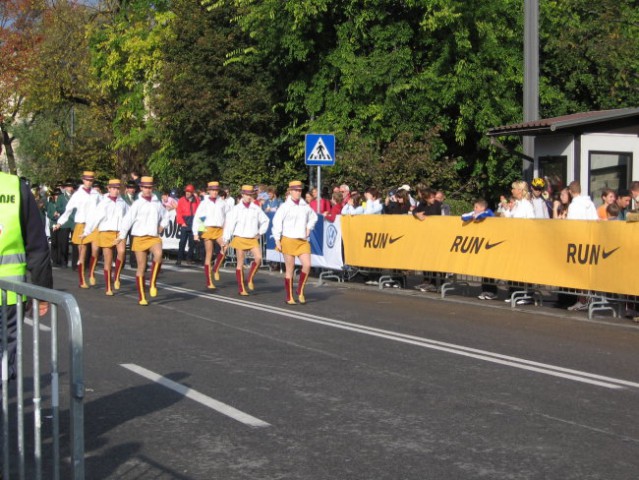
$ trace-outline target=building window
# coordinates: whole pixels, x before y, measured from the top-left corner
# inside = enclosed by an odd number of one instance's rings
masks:
[[[624,189],[628,188],[632,175],[631,167],[632,163],[632,153],[622,152],[589,152],[589,193],[595,200],[600,202],[600,196],[603,189],[608,188],[615,190]]]
[[[567,156],[545,156],[543,157],[539,157],[538,170],[540,177],[545,179],[552,193],[558,192],[567,186]]]

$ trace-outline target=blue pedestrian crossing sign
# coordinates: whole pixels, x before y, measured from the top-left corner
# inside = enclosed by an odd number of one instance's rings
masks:
[[[311,166],[333,166],[335,163],[335,136],[331,134],[307,134],[305,137],[305,164]]]

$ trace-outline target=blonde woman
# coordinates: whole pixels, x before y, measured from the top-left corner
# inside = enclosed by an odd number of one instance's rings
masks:
[[[516,181],[512,183],[512,195],[515,200],[514,204],[510,209],[504,210],[504,216],[510,218],[526,218],[533,219],[535,218],[534,209],[531,201],[530,200],[530,194],[528,186],[525,181]]]

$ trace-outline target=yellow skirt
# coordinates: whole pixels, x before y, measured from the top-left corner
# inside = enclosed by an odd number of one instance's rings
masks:
[[[239,237],[235,236],[232,240],[229,245],[237,250],[249,250],[255,247],[259,247],[258,238],[249,238]]]
[[[215,240],[219,238],[223,235],[223,228],[219,227],[206,227],[205,231],[201,234],[201,238],[206,239]]]
[[[79,245],[84,244],[89,244],[97,240],[99,236],[99,232],[95,229],[89,236],[82,238],[81,236],[84,232],[85,223],[77,223],[74,228],[71,240],[73,244]]]
[[[160,237],[152,236],[134,236],[132,242],[131,251],[148,251],[152,246],[163,243]]]
[[[115,242],[117,238],[118,232],[116,231],[100,231],[98,239],[98,246],[102,248],[109,248],[115,246]]]
[[[311,248],[310,244],[307,240],[294,238],[282,237],[281,241],[282,253],[289,255],[296,256],[303,254],[311,254]]]

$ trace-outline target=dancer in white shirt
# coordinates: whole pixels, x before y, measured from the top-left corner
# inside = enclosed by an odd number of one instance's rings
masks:
[[[247,251],[252,251],[254,261],[251,264],[248,277],[248,290],[254,290],[253,280],[262,260],[262,256],[259,239],[268,230],[269,220],[258,204],[254,200],[255,191],[253,185],[243,185],[241,190],[242,200],[232,208],[227,216],[223,236],[224,252],[229,244],[235,249],[237,262],[236,269],[236,277],[240,295],[244,296],[249,295],[244,285],[243,267]]]
[[[318,218],[316,214],[301,196],[303,187],[301,181],[290,181],[289,186],[290,194],[284,204],[277,210],[273,219],[272,233],[276,244],[276,249],[284,254],[286,272],[285,277],[286,303],[290,305],[296,304],[293,294],[293,290],[295,262],[295,257],[299,258],[302,268],[296,292],[300,304],[306,304],[304,292],[305,285],[311,268],[311,248],[309,238]]]
[[[157,296],[157,282],[162,260],[162,242],[160,235],[169,223],[168,214],[161,202],[153,193],[154,182],[152,176],[142,176],[140,183],[141,193],[130,208],[122,223],[117,240],[117,244],[123,243],[130,229],[132,238],[131,251],[135,253],[137,264],[136,281],[139,297],[139,305],[148,305],[145,290],[145,275],[148,253],[152,254],[151,276],[149,293],[151,297]]]
[[[231,208],[225,200],[219,196],[220,185],[218,181],[212,181],[207,184],[207,189],[210,195],[201,202],[196,211],[193,225],[194,239],[197,242],[200,238],[204,241],[205,253],[204,271],[208,289],[216,289],[211,275],[214,275],[215,280],[219,280],[219,269],[225,257],[224,251],[223,234],[223,229],[227,214]],[[212,268],[211,263],[214,251],[214,241],[221,247]]]
[[[89,282],[92,286],[96,284],[94,273],[98,258],[99,252],[99,247],[97,241],[98,234],[94,231],[93,235],[83,236],[85,225],[88,220],[92,215],[101,198],[100,194],[93,189],[95,174],[91,171],[84,171],[82,177],[82,184],[71,197],[67,204],[64,212],[57,220],[54,230],[58,230],[61,226],[66,223],[72,213],[75,211],[75,227],[72,236],[72,243],[78,245],[79,253],[78,267],[79,283],[80,288],[90,288],[86,281],[84,266],[87,250],[87,245],[91,245],[91,255],[89,273]]]
[[[120,275],[124,261],[126,247],[125,242],[116,242],[124,218],[129,209],[128,205],[120,195],[121,184],[119,179],[110,179],[107,185],[107,194],[98,205],[95,212],[87,222],[83,236],[90,236],[95,229],[99,232],[98,245],[102,248],[104,263],[104,274],[106,289],[106,295],[113,296],[113,287],[117,291],[120,287]],[[117,251],[114,276],[112,274],[113,251],[114,246]]]

